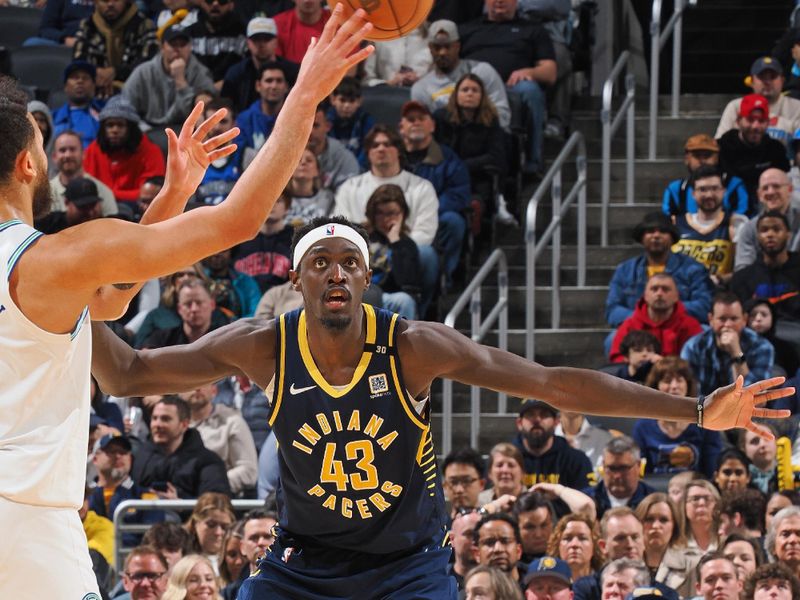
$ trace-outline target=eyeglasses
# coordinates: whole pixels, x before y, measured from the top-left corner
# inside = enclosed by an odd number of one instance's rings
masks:
[[[478,478],[472,477],[454,477],[445,479],[445,484],[453,488],[460,486],[467,487],[478,481]]]
[[[498,542],[502,545],[508,545],[517,541],[513,538],[507,537],[491,537],[479,540],[479,545],[485,547],[490,548],[495,546]]]
[[[700,186],[695,188],[695,193],[709,193],[718,192],[723,189],[721,185],[711,185],[707,186]]]
[[[371,148],[387,147],[387,148],[391,147],[395,147],[394,144],[388,141],[376,141],[372,143]]]
[[[620,474],[624,473],[628,471],[636,466],[635,464],[631,464],[627,465],[604,465],[603,470],[611,473],[615,473]]]
[[[699,496],[688,496],[686,502],[692,504],[701,504],[699,503],[714,504],[715,502],[715,498],[709,495],[703,495]]]
[[[148,572],[126,573],[126,576],[135,583],[139,584],[146,580],[151,583],[155,583],[166,574],[166,570],[158,573],[154,572]]]

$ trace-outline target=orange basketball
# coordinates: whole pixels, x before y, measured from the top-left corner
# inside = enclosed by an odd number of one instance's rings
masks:
[[[411,32],[424,22],[432,7],[434,0],[327,0],[329,6],[333,9],[338,1],[342,3],[345,16],[349,17],[360,7],[367,12],[367,20],[373,24],[373,30],[367,38],[374,41],[385,41],[399,38]]]

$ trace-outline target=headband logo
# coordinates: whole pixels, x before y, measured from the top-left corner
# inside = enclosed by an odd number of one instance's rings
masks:
[[[333,236],[334,234],[335,225],[327,225],[326,228],[326,235],[329,236]]]

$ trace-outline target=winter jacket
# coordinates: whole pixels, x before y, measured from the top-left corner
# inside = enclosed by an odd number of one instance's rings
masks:
[[[664,272],[670,274],[675,279],[681,300],[687,313],[704,324],[711,309],[711,303],[714,287],[705,267],[690,257],[680,254],[670,253]],[[616,269],[609,285],[609,290],[606,302],[605,317],[610,326],[617,327],[632,313],[639,299],[643,294],[648,277],[646,255],[643,254],[620,263]]]
[[[433,185],[439,200],[438,214],[449,212],[461,213],[469,206],[471,194],[469,172],[465,164],[449,147],[440,144],[433,140],[428,148],[425,156],[422,161],[414,165],[409,165],[408,170],[414,174],[430,181]]]
[[[160,148],[143,135],[140,143],[135,152],[131,154],[123,151],[117,151],[112,154],[107,154],[102,151],[97,141],[92,142],[86,150],[84,157],[84,171],[96,177],[112,189],[117,201],[135,202],[139,196],[139,191],[144,181],[153,176],[163,176],[165,172],[165,160]]]
[[[523,477],[523,484],[528,487],[536,483],[558,483],[579,490],[592,483],[592,477],[593,471],[591,463],[584,453],[569,446],[565,438],[558,436],[553,436],[553,446],[541,456],[535,456],[526,449],[523,441],[522,434],[518,434],[511,442],[519,448],[523,456],[525,473]]]
[[[682,302],[678,301],[673,310],[672,314],[665,320],[658,323],[652,321],[648,313],[648,307],[642,297],[637,303],[635,311],[617,329],[612,345],[609,357],[612,362],[624,362],[626,357],[620,353],[620,345],[625,336],[632,331],[637,330],[645,331],[654,335],[661,342],[661,356],[678,356],[684,344],[688,339],[702,331],[702,326],[695,318],[688,314]]]

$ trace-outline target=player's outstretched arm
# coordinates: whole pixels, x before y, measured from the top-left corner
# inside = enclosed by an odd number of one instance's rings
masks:
[[[89,303],[101,286],[121,282],[140,282],[169,273],[255,236],[293,172],[306,145],[310,133],[317,104],[329,95],[347,71],[370,54],[373,47],[357,49],[372,26],[364,20],[365,12],[361,9],[345,22],[339,6],[333,13],[319,39],[311,44],[303,60],[296,84],[290,93],[267,142],[224,202],[217,206],[200,208],[159,223],[146,226],[132,224],[113,219],[94,220],[50,236],[43,236],[34,247],[36,251],[25,252],[16,267],[19,282],[12,282],[21,306],[32,321],[46,330],[57,333],[70,331],[83,306]],[[58,303],[43,299],[45,290],[59,289]]]
[[[252,319],[241,319],[229,325],[210,332],[192,344],[167,347],[149,350],[134,350],[102,323],[94,323],[92,327],[93,344],[92,372],[104,392],[120,397],[186,392],[231,375],[245,375],[262,388],[266,387],[274,373],[275,343],[274,322]]]
[[[538,398],[564,410],[601,415],[648,418],[697,422],[697,398],[674,396],[596,371],[564,367],[548,368],[511,353],[478,344],[454,330],[441,324],[411,322],[401,336],[399,344],[405,377],[412,393],[420,392],[435,377],[446,377],[463,383],[505,392],[521,398]],[[718,430],[742,427],[769,438],[769,431],[752,423],[752,417],[781,418],[789,416],[789,411],[758,408],[760,404],[794,394],[794,388],[770,389],[783,382],[783,378],[776,378],[743,387],[741,379],[736,384],[717,390],[705,400],[703,427]]]
[[[181,214],[184,210],[188,200],[200,184],[210,164],[235,152],[237,145],[230,142],[239,134],[239,129],[235,128],[207,140],[209,132],[226,116],[227,109],[221,109],[198,125],[204,110],[204,104],[199,102],[184,122],[179,136],[170,128],[166,129],[168,144],[167,166],[164,185],[143,215],[140,224],[146,225],[163,221]],[[98,321],[113,320],[124,314],[129,303],[142,287],[143,283],[130,284],[120,281],[115,284],[100,287],[89,305],[92,318]]]

